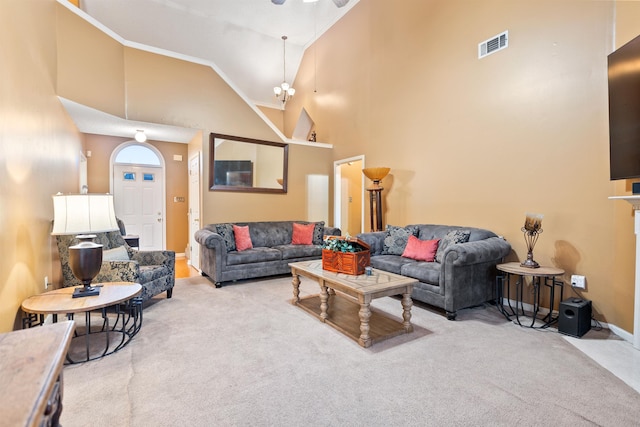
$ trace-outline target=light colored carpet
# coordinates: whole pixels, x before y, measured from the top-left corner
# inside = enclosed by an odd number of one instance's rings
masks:
[[[241,282],[216,289],[203,277],[178,280],[171,300],[156,296],[145,308],[142,330],[125,349],[96,361],[64,368],[64,407],[61,422],[65,427],[84,426],[400,426],[428,425],[441,426],[492,425],[497,426],[580,425],[629,426],[640,424],[640,395],[553,332],[521,328],[505,320],[492,306],[462,310],[455,322],[447,321],[442,314],[414,305],[412,321],[416,330],[413,334],[398,336],[367,349],[288,302],[292,295],[290,277]],[[373,301],[373,306],[400,317],[401,302],[391,297]],[[300,294],[317,293],[318,285],[303,277]]]

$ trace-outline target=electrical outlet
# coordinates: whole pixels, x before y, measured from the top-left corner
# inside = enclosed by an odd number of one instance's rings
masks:
[[[44,279],[44,288],[45,290],[48,289],[49,284],[48,281],[48,276],[45,276]]]
[[[574,287],[584,289],[586,288],[586,280],[585,276],[579,275],[572,275],[571,278],[571,286]]]

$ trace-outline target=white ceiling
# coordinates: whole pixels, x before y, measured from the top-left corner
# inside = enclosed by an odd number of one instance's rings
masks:
[[[273,94],[273,88],[283,81],[283,35],[287,35],[286,48],[286,81],[293,82],[305,48],[349,11],[360,0],[351,0],[343,7],[337,7],[332,0],[319,0],[315,2],[306,2],[302,0],[287,0],[281,5],[274,4],[269,0],[80,0],[81,9],[93,18],[126,40],[175,52],[213,62],[250,100],[260,105],[280,107]]]

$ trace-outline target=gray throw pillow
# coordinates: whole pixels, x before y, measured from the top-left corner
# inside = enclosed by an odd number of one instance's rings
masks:
[[[449,246],[456,244],[468,242],[470,235],[470,230],[459,230],[452,230],[447,233],[444,238],[440,240],[438,248],[435,259],[437,262],[441,263],[443,259],[445,251]]]
[[[224,240],[227,252],[234,251],[236,250],[235,236],[233,230],[233,225],[228,223],[224,224],[215,224],[216,231]]]
[[[324,221],[320,221],[315,223],[312,239],[312,244],[315,245],[320,245],[323,243],[324,227]]]
[[[386,234],[383,243],[383,254],[396,255],[402,255],[407,244],[410,235],[417,236],[418,232],[418,226],[412,226],[400,227],[391,225],[387,225],[386,230]]]

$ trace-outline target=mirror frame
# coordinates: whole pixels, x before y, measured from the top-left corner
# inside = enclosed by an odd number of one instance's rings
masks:
[[[262,193],[270,193],[283,194],[287,193],[288,181],[288,144],[276,142],[241,137],[214,133],[210,133],[209,156],[209,191],[224,191],[239,192]],[[283,149],[283,170],[282,177],[283,181],[282,188],[250,187],[219,185],[215,185],[215,138],[241,142],[278,147]]]

